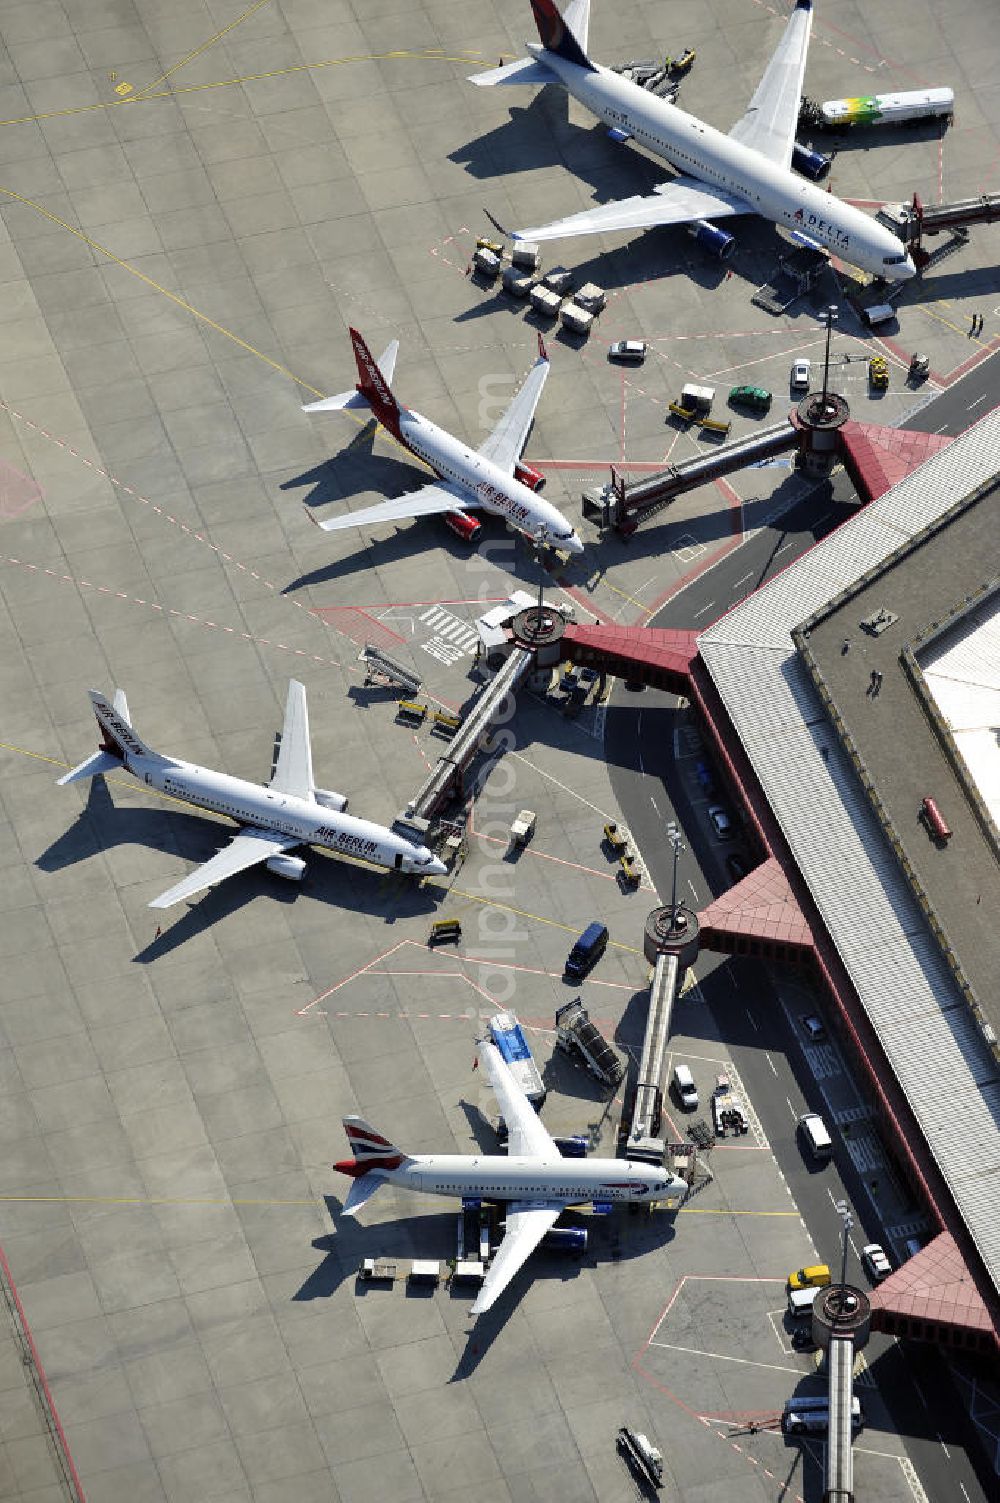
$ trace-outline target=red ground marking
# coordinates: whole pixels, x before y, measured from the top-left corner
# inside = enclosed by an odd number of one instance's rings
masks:
[[[345,606],[310,607],[310,612],[361,647],[370,642],[377,644],[404,644],[406,639],[361,608]]]
[[[44,498],[45,492],[35,481],[21,472],[5,460],[0,459],[0,519],[12,519],[22,514]]]
[[[597,605],[581,590],[569,584],[565,579],[557,578],[556,582],[562,590],[591,615],[598,623],[606,625],[620,625],[614,619]]]
[[[389,959],[406,946],[424,953],[435,953],[428,945],[404,938],[317,995],[312,1001],[296,1011],[297,1016],[306,1016],[315,1008],[349,983],[374,970],[381,962]],[[479,957],[454,950],[447,957],[461,963],[488,965],[497,969],[561,979],[562,973],[500,961],[490,957]],[[600,980],[590,977],[587,984],[633,993],[637,989],[627,984]],[[597,1026],[605,1027],[614,1026],[614,1019],[594,1019]],[[387,970],[377,974],[422,974],[419,970],[391,972]],[[442,973],[461,977],[461,971]],[[368,1014],[351,1014],[351,1016],[364,1016]],[[429,1014],[418,1014],[414,1016],[425,1017]],[[409,1014],[396,1014],[402,1018]]]
[[[60,583],[72,584],[79,589],[89,591],[180,620],[186,620],[210,630],[218,631],[258,646],[271,647],[325,666],[341,668],[338,662],[284,643],[258,637],[246,631],[186,612],[116,590],[11,556],[0,555],[0,562],[21,568],[27,571],[42,574]],[[348,664],[343,671],[352,672],[357,671]]]
[[[525,846],[522,851],[521,855],[549,861],[581,871],[611,882],[617,886],[617,876],[611,872],[593,868],[536,850],[531,846]],[[469,827],[469,834],[479,840],[498,845],[508,846],[509,842],[502,837],[488,836],[476,830],[470,812]],[[640,890],[655,891],[649,884],[641,883]]]
[[[72,1456],[68,1443],[34,1339],[5,1253],[0,1246],[0,1263],[15,1306],[18,1323],[31,1355],[31,1359],[41,1388],[45,1406],[55,1432],[56,1443],[65,1467],[76,1503],[85,1503],[85,1496],[81,1480]]]
[[[632,1370],[668,1399],[687,1416],[703,1426],[729,1445],[739,1454],[782,1488],[781,1497],[786,1500],[792,1495],[795,1503],[806,1503],[800,1494],[790,1495],[787,1491],[787,1481],[778,1477],[728,1436],[711,1428],[711,1418],[697,1412],[684,1400],[656,1378],[642,1365],[642,1361],[650,1347],[657,1333],[689,1279],[714,1282],[784,1283],[781,1279],[756,1278],[743,1276],[708,1276],[684,1275],[679,1280],[669,1300],[658,1318],[644,1344],[631,1360]]]

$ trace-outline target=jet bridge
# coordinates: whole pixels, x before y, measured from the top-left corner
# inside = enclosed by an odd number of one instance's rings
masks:
[[[959,248],[967,242],[970,229],[975,226],[1000,221],[1000,194],[989,194],[945,204],[927,205],[915,192],[911,203],[884,207],[875,217],[892,229],[910,250],[918,269],[925,271],[951,251]],[[923,246],[923,237],[937,235],[944,232],[950,233],[950,240],[934,251],[929,253]]]
[[[780,422],[734,440],[633,483],[613,476],[612,483],[598,492],[585,492],[583,499],[583,511],[602,525],[613,528],[623,536],[631,536],[638,527],[687,491],[800,446],[801,436],[787,417]]]
[[[452,797],[462,792],[464,775],[480,748],[482,742],[508,695],[514,695],[534,665],[534,651],[516,646],[499,670],[479,697],[407,808],[406,818],[430,820],[441,811]]]
[[[659,1137],[663,1101],[668,1089],[666,1062],[673,1008],[685,971],[697,957],[699,928],[698,918],[681,903],[656,909],[647,918],[644,935],[644,956],[654,965],[645,1033],[636,1086],[631,1108],[626,1157],[648,1161],[653,1158],[662,1163],[664,1146]]]

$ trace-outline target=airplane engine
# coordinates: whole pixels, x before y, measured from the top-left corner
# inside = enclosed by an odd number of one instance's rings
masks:
[[[797,172],[814,181],[820,181],[826,178],[830,171],[832,163],[832,158],[822,153],[811,150],[796,142],[793,146],[792,160],[791,165]]]
[[[736,248],[736,238],[724,230],[704,219],[691,225],[690,232],[698,245],[721,261],[727,259]]]
[[[298,857],[280,854],[269,858],[266,862],[267,870],[283,879],[296,882],[302,882],[306,868],[306,861]]]
[[[314,788],[314,797],[316,802],[325,808],[338,813],[346,811],[348,804],[348,797],[337,792],[320,788]]]
[[[519,483],[523,484],[533,491],[538,493],[544,487],[546,477],[540,471],[529,465],[520,462],[515,465],[514,472],[514,477]]]
[[[547,1249],[563,1251],[580,1257],[586,1252],[588,1236],[586,1228],[574,1227],[556,1227],[548,1231],[544,1236],[542,1245]]]

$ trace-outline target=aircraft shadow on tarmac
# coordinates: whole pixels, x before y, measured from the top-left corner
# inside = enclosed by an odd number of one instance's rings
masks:
[[[282,492],[309,489],[301,503],[310,510],[325,506],[332,502],[344,502],[367,491],[386,499],[403,494],[427,480],[427,471],[404,459],[381,452],[375,444],[378,425],[373,418],[348,444],[320,464],[280,483]]]
[[[509,178],[517,174],[560,165],[597,189],[606,184],[609,196],[623,196],[622,178],[627,167],[641,171],[644,158],[633,152],[625,162],[620,147],[610,141],[603,127],[576,125],[569,120],[569,96],[561,89],[541,89],[527,103],[510,105],[508,120],[450,152],[447,158],[479,181]]]
[[[174,910],[167,910],[162,920],[163,931],[133,958],[147,964],[170,952],[256,898],[266,895],[269,901],[292,903],[302,896],[356,913],[382,917],[390,924],[401,918],[433,914],[440,896],[439,888],[420,886],[408,879],[306,847],[307,873],[302,886],[275,879],[261,868],[238,874]],[[193,864],[205,862],[233,836],[235,829],[195,815],[154,808],[116,807],[102,776],[90,782],[87,801],[77,820],[40,855],[35,864],[44,872],[56,872],[118,846],[135,845],[164,851]],[[164,872],[163,891],[173,879]],[[149,910],[152,923],[161,911]]]

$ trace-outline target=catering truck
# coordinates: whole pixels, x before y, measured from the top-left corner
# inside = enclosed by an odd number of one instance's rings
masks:
[[[546,1091],[519,1021],[513,1013],[501,1012],[490,1018],[488,1025],[490,1036],[521,1089],[536,1111],[540,1109],[546,1098]]]

